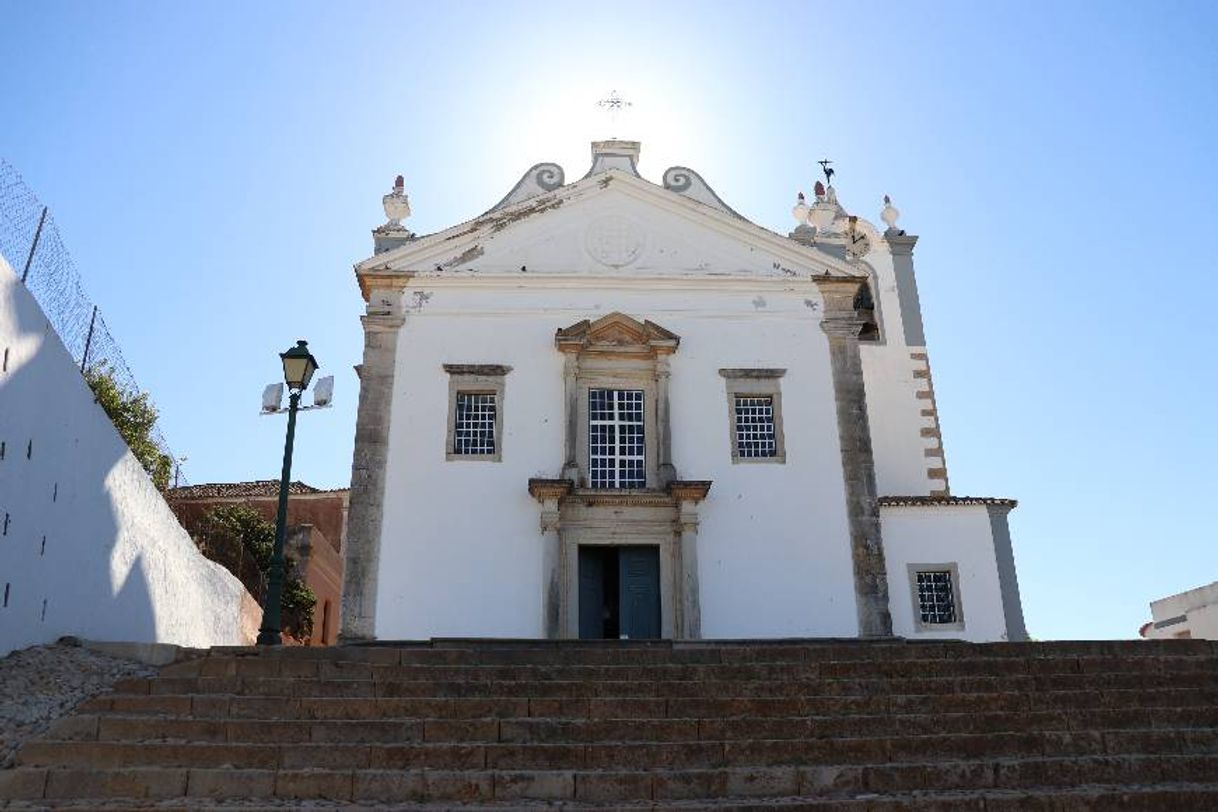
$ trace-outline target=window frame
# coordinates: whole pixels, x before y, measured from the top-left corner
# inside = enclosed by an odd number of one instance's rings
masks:
[[[588,487],[597,490],[637,490],[646,489],[648,480],[648,455],[647,451],[648,427],[647,413],[648,409],[648,398],[646,389],[635,387],[589,387],[586,394],[588,407],[585,412],[588,443],[587,452],[588,466],[587,471]],[[638,459],[641,464],[642,484],[626,486],[619,484],[612,486],[599,486],[594,482],[593,426],[598,425],[610,425],[614,426],[613,455],[603,459],[612,459],[614,463],[614,483],[620,482],[622,460]],[[613,416],[612,421],[600,420],[593,421],[592,406],[592,392],[605,392],[614,394],[611,399]],[[640,455],[619,455],[622,444],[622,427],[639,425],[641,432]],[[620,419],[622,404],[620,395],[626,393],[637,394],[639,399],[638,407],[639,421],[623,423]]]
[[[937,563],[911,563],[907,565],[913,614],[913,628],[920,632],[942,632],[965,631],[966,625],[958,563],[954,562],[939,562]],[[930,623],[922,621],[921,604],[917,577],[919,572],[948,572],[951,580],[953,604],[956,620],[951,623]]]
[[[656,488],[660,478],[658,466],[659,452],[658,442],[659,426],[657,410],[659,397],[653,364],[649,363],[645,366],[627,361],[614,361],[610,359],[587,359],[579,364],[576,401],[576,447],[579,487],[591,488],[590,391],[599,389],[620,390],[641,390],[643,394],[644,488],[616,488],[595,490],[639,490]]]
[[[786,464],[785,440],[782,415],[782,401],[780,380],[787,373],[785,368],[722,368],[718,373],[724,378],[728,416],[728,435],[732,464]],[[771,399],[775,447],[775,454],[770,456],[741,456],[738,442],[737,397],[767,397]]]
[[[503,421],[505,398],[505,377],[511,370],[511,366],[482,364],[446,364],[442,367],[449,377],[447,427],[445,443],[445,461],[501,462],[504,444]],[[481,454],[459,453],[455,451],[458,394],[470,395],[489,394],[494,396],[495,414],[493,430],[494,434],[494,452]]]

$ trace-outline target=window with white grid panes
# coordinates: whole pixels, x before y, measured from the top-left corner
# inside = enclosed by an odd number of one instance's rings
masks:
[[[919,570],[916,574],[916,585],[921,624],[932,625],[955,624],[958,620],[952,574],[951,570]]]
[[[459,455],[492,455],[496,453],[496,439],[495,432],[497,405],[495,393],[458,392],[456,398],[452,453]]]
[[[643,390],[589,389],[588,397],[589,477],[591,488],[625,489],[645,487],[644,394]]]
[[[735,395],[735,414],[736,448],[738,457],[748,459],[774,457],[777,453],[773,397],[754,395]]]

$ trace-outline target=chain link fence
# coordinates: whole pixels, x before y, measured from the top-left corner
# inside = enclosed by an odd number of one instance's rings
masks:
[[[93,366],[104,365],[120,388],[130,393],[141,391],[101,312],[85,293],[81,277],[63,241],[53,217],[10,163],[0,157],[0,252],[36,299],[56,332],[82,371]],[[181,459],[173,453],[157,425],[149,438],[175,462],[170,485],[188,485],[181,470]]]

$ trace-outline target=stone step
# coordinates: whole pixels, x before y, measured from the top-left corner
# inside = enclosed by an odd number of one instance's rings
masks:
[[[856,767],[840,766],[658,771],[602,770],[285,770],[194,768],[19,769],[0,772],[0,799],[162,799],[179,798],[278,799],[383,802],[448,802],[469,803],[566,801],[590,803],[672,802],[723,799],[715,808],[750,798],[777,801],[779,806],[821,800],[841,809],[861,800],[868,811],[955,807],[908,805],[914,801],[941,800],[939,792],[980,802],[975,810],[1088,809],[1206,810],[1214,805],[1180,805],[1186,801],[1218,802],[1214,759],[1205,757],[1130,757],[1119,758],[1047,759],[980,764],[967,762]],[[1028,805],[1034,797],[1049,802],[1048,806]],[[1101,799],[1113,805],[1094,806]]]
[[[742,717],[727,719],[615,719],[479,718],[464,720],[437,718],[386,721],[304,720],[253,719],[240,720],[117,714],[81,714],[58,721],[48,733],[48,739],[67,741],[156,741],[252,743],[364,742],[369,744],[423,742],[596,743],[601,742],[827,738],[968,733],[1045,732],[1072,733],[1078,736],[1110,730],[1142,729],[1171,730],[1218,728],[1218,707],[1141,710],[1057,711],[1014,713],[892,714],[865,716]]]
[[[1037,757],[1049,755],[1218,754],[1218,729],[1085,731],[1075,732],[1006,732],[818,738],[697,739],[697,729],[685,729],[690,738],[586,743],[491,742],[479,740],[408,743],[263,743],[139,741],[62,741],[45,739],[28,743],[17,756],[23,766],[62,767],[246,767],[266,769],[483,769],[571,769],[592,768],[673,769],[830,763],[867,764],[922,761],[928,759],[988,759]]]
[[[560,718],[712,718],[952,713],[1002,713],[1120,709],[1145,710],[1156,708],[1207,708],[1218,705],[1218,687],[1210,689],[1110,690],[1020,693],[768,697],[543,699],[523,697],[373,698],[298,697],[219,695],[115,694],[90,699],[80,706],[80,712],[164,715],[205,718],[260,719],[370,719],[551,717]]]
[[[725,696],[866,695],[949,693],[953,694],[1005,692],[1032,693],[1104,689],[1151,690],[1214,687],[1218,682],[1218,674],[1198,671],[1176,674],[1134,673],[1090,675],[1080,674],[898,678],[828,678],[789,680],[662,680],[658,681],[560,680],[376,680],[349,678],[228,676],[224,677],[162,677],[121,680],[114,692],[128,694],[237,694],[267,696],[390,697],[504,697],[525,696],[543,698],[642,697],[691,698]]]
[[[837,641],[813,640],[759,641],[517,641],[499,640],[433,641],[419,644],[389,643],[372,646],[269,650],[252,647],[216,647],[207,652],[212,658],[323,659],[385,663],[456,664],[582,663],[592,665],[671,662],[678,663],[785,662],[836,660],[960,659],[977,657],[1031,659],[1081,656],[1130,658],[1191,655],[1214,656],[1218,650],[1213,640],[1168,640],[1060,641],[976,644],[957,641],[864,641],[853,639]]]
[[[283,656],[211,657],[174,664],[163,670],[162,677],[226,677],[230,676],[384,680],[537,680],[548,679],[605,681],[753,679],[888,678],[1039,675],[1043,674],[1188,673],[1197,671],[1218,674],[1218,656],[1187,656],[1130,657],[1097,656],[1032,658],[990,657],[875,660],[706,663],[679,663],[669,662],[605,664],[572,663],[470,664],[400,664],[317,658],[292,659]]]

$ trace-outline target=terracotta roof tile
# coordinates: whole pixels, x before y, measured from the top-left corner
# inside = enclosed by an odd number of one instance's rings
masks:
[[[207,483],[168,489],[166,496],[170,499],[225,498],[244,497],[273,497],[279,494],[280,480],[259,480],[233,483]],[[289,494],[312,494],[324,492],[322,490],[298,481],[289,482]]]

